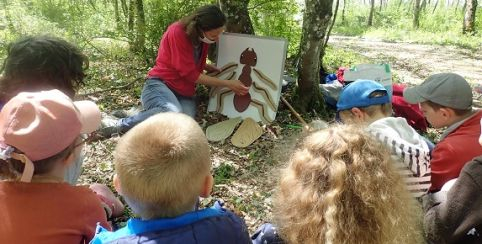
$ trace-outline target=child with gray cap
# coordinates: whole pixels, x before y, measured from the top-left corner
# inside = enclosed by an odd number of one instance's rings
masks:
[[[442,73],[429,76],[422,84],[405,89],[404,97],[407,102],[414,104],[419,103],[421,109],[428,122],[435,128],[446,128],[445,132],[442,134],[441,139],[432,152],[431,165],[431,184],[430,191],[434,192],[439,191],[446,182],[459,176],[462,167],[476,156],[482,155],[482,149],[478,144],[478,135],[480,135],[481,130],[479,122],[482,117],[482,111],[472,109],[472,91],[470,86],[466,80],[460,75],[452,73]]]

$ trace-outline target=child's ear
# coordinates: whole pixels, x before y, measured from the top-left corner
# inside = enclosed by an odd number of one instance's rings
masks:
[[[352,108],[351,109],[351,113],[352,113],[355,120],[356,121],[364,121],[366,120],[366,116],[364,112],[360,109],[356,107]]]
[[[123,195],[120,181],[117,174],[114,174],[113,179],[113,185],[116,191],[121,195]]]
[[[455,112],[452,109],[448,108],[440,108],[439,110],[441,116],[446,120],[444,121],[448,121],[450,120],[455,116]]]
[[[214,180],[212,175],[210,174],[205,177],[202,188],[200,193],[200,197],[206,198],[207,196],[208,198],[211,193],[211,191],[213,186]]]

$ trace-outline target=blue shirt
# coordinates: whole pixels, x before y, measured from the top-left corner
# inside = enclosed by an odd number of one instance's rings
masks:
[[[91,243],[95,244],[106,243],[144,243],[148,244],[153,243],[251,243],[245,223],[238,217],[231,212],[218,207],[214,207],[187,213],[174,218],[165,218],[150,220],[143,220],[136,218],[129,219],[126,226],[114,232],[110,232],[101,226],[97,227],[96,234]]]

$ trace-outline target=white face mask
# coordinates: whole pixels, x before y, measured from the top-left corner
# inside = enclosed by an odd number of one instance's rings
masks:
[[[201,41],[208,44],[212,44],[216,42],[216,41],[210,39],[205,36],[203,38],[199,38],[200,40]]]

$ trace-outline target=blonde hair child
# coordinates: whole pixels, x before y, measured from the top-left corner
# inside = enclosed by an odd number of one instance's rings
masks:
[[[274,217],[282,239],[289,243],[414,243],[422,242],[422,229],[420,217],[420,210],[405,188],[402,178],[395,170],[389,153],[384,147],[365,131],[357,127],[339,125],[314,133],[305,139],[301,147],[294,152],[286,168],[282,170],[281,178],[278,191],[274,201]]]

